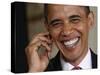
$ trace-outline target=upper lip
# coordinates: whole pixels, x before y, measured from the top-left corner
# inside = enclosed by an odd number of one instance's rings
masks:
[[[61,41],[63,44],[63,42],[71,40],[75,38],[80,38],[80,36],[75,36],[77,37],[67,37],[62,39]]]

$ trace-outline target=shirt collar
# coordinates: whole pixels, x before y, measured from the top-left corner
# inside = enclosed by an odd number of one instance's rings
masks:
[[[91,63],[92,65],[91,60],[91,53],[89,48],[88,51],[86,55],[79,65],[77,66],[79,66],[83,69],[91,69],[92,68]],[[67,62],[66,62],[61,58],[60,58],[63,71],[64,70],[71,70],[74,66]]]

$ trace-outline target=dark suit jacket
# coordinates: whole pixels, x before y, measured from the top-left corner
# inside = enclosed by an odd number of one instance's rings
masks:
[[[55,56],[57,57],[55,57],[52,59],[51,59],[49,64],[48,65],[47,69],[44,71],[61,71],[62,69],[60,59],[60,52],[57,52],[59,53]],[[91,49],[91,54],[92,64],[92,68],[97,68],[97,55],[92,52],[92,51]]]

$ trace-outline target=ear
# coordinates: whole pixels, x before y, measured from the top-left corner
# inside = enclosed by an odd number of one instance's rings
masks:
[[[92,29],[95,24],[94,23],[94,16],[93,12],[90,12],[88,16],[88,22],[89,30]]]
[[[49,30],[48,23],[45,21],[44,22],[45,26],[47,30],[48,32]]]

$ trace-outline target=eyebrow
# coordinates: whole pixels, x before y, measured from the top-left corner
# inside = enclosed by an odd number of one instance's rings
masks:
[[[54,19],[50,21],[49,25],[53,24],[55,22],[62,21],[59,19]]]
[[[77,18],[82,18],[78,15],[73,15],[68,17],[70,18],[68,19]]]

